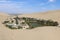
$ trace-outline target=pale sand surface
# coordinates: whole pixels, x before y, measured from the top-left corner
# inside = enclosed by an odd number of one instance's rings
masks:
[[[16,30],[12,30],[8,28],[5,27],[1,22],[2,22],[9,16],[6,14],[0,14],[0,36],[0,40],[60,40],[60,27],[54,27],[50,26],[46,27],[47,26],[43,27],[39,27],[34,29],[29,30],[25,29],[24,30],[22,29]],[[34,14],[30,14],[20,15],[21,18],[21,16],[28,17],[38,18],[45,19],[51,19],[59,22],[60,24],[60,17],[59,19],[60,15],[59,16],[60,12],[60,11],[56,11],[54,12],[47,12],[44,14],[45,13],[41,14],[40,13]]]
[[[38,28],[30,30],[10,30],[6,28],[0,28],[0,40],[60,40],[60,28],[54,27],[42,27]]]

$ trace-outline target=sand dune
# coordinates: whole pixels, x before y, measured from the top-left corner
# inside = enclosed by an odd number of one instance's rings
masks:
[[[7,17],[8,19],[9,15],[6,13],[0,13],[0,22],[4,21],[4,19],[5,21]]]
[[[59,21],[60,19],[59,20],[60,16],[60,10],[56,10],[58,11],[51,11],[39,13],[31,14],[19,15],[21,16],[25,17],[23,16],[27,17],[30,17],[43,19],[48,19],[55,20]]]
[[[60,40],[60,28],[59,27],[47,26],[49,27],[44,26],[46,27],[41,27],[29,30],[25,29],[25,30],[20,29],[18,30],[12,30],[4,26],[1,22],[2,20],[2,22],[10,15],[6,14],[2,13],[4,14],[0,14],[0,40]],[[60,15],[60,11],[59,10],[57,11],[53,11],[45,12],[41,14],[40,13],[30,14],[19,15],[19,17],[23,17],[21,16],[26,17],[31,17],[36,18],[47,19],[51,19],[59,22],[60,23],[59,19],[60,20],[59,16],[60,17],[59,13]]]

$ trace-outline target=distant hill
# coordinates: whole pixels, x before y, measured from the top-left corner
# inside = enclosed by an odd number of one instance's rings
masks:
[[[21,14],[16,13],[12,13],[8,15],[16,16],[19,15],[23,15]]]

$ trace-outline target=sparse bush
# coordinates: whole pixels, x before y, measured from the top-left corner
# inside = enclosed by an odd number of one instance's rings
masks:
[[[26,20],[26,18],[24,17],[21,19]]]
[[[46,21],[46,26],[52,26],[53,25],[53,21],[49,20]]]
[[[3,24],[9,23],[9,21],[4,21]]]
[[[5,26],[11,29],[13,29],[12,26],[13,25],[7,25]]]
[[[57,26],[58,24],[58,22],[55,22],[51,20],[47,20],[46,22],[46,26]]]
[[[18,26],[18,29],[22,29],[22,27]]]
[[[58,26],[59,25],[58,22],[54,22],[54,25],[52,26]]]

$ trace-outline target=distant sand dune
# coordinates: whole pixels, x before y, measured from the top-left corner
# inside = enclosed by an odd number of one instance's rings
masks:
[[[28,30],[27,29],[23,30],[22,29],[16,30],[12,30],[4,26],[1,22],[2,22],[7,18],[8,18],[9,15],[7,14],[2,13],[4,14],[0,14],[0,40],[60,40],[60,28],[58,27],[49,26],[39,27],[34,29]],[[51,11],[47,12],[41,14],[39,13],[35,14],[37,13],[33,14],[29,14],[19,15],[19,17],[23,17],[21,16],[26,17],[31,17],[36,18],[47,19],[51,19],[59,22],[60,24],[60,11]]]
[[[24,16],[22,17],[30,17],[43,19],[48,19],[49,21],[49,19],[57,21],[60,23],[60,10],[56,11],[51,11],[39,13],[31,14],[19,15],[20,17]]]

